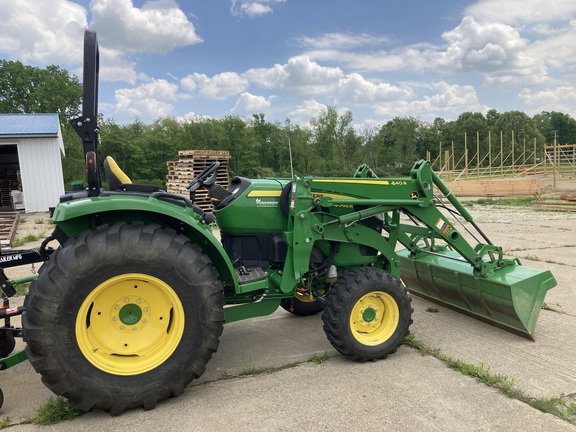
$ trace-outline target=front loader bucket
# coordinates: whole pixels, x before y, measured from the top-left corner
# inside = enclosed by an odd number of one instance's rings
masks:
[[[417,295],[467,314],[516,334],[533,339],[535,326],[547,292],[558,284],[550,271],[542,271],[518,265],[512,265],[500,268],[491,277],[478,277],[473,274],[473,267],[453,251],[446,251],[439,254],[425,254],[417,259],[411,258],[408,250],[398,251],[400,258],[402,279],[410,291]]]

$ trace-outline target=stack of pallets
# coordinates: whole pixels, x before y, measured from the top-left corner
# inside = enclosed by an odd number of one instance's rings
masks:
[[[12,190],[17,190],[21,191],[20,171],[11,170],[3,173],[0,177],[0,207],[7,207],[11,208],[11,203],[10,199]]]
[[[167,175],[167,192],[185,196],[189,196],[189,192],[185,186],[196,176],[215,162],[219,161],[221,164],[219,168],[216,182],[223,187],[229,187],[228,164],[230,157],[229,151],[203,150],[185,150],[179,152],[179,161],[167,161],[168,174]],[[195,194],[195,203],[205,211],[212,211],[212,206],[206,189],[198,189]]]

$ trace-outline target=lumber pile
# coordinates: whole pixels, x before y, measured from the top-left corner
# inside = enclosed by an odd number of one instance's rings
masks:
[[[510,196],[533,195],[540,192],[541,186],[537,179],[500,179],[496,180],[473,180],[449,181],[445,182],[448,188],[458,197],[469,196],[479,197],[484,196]]]
[[[549,211],[576,212],[576,195],[562,195],[559,200],[539,201],[533,202],[533,206],[534,210]]]
[[[224,187],[229,187],[228,164],[230,157],[229,151],[203,150],[185,150],[179,152],[179,157],[178,161],[167,161],[168,172],[166,182],[167,192],[189,197],[189,192],[185,186],[197,175],[218,160],[221,164],[219,168],[216,182]],[[195,204],[205,211],[212,211],[212,207],[206,189],[198,189],[195,194]]]

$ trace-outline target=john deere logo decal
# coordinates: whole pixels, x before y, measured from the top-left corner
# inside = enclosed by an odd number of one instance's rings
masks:
[[[263,200],[259,198],[257,198],[256,201],[256,206],[259,207],[277,207],[278,205],[278,201],[275,201]]]
[[[414,191],[410,193],[410,200],[417,200],[419,198],[418,193],[419,192]]]

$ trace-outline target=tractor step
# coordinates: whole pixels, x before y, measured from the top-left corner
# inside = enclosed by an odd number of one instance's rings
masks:
[[[244,283],[254,282],[266,279],[267,273],[260,268],[247,268],[243,266],[237,269],[236,268],[237,279],[240,284],[246,284]]]

